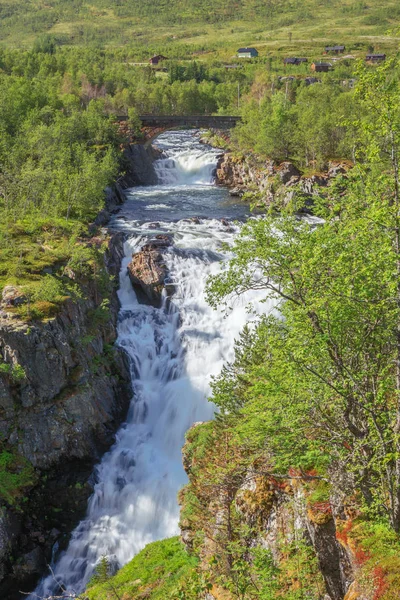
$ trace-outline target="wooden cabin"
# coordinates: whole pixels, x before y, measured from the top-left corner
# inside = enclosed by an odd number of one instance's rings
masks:
[[[237,54],[238,58],[254,58],[258,57],[258,52],[255,48],[251,48],[245,47],[247,48],[242,48],[238,49]]]
[[[378,54],[370,54],[366,55],[366,62],[374,64],[373,63],[383,62],[386,58],[386,54],[380,53],[376,53]]]
[[[284,64],[287,65],[297,65],[308,62],[308,60],[307,58],[289,57],[284,59]]]
[[[324,53],[326,54],[330,53],[337,54],[343,53],[345,50],[345,46],[343,45],[338,45],[334,46],[329,46],[325,47],[325,49]]]
[[[311,65],[311,70],[315,72],[327,72],[331,70],[332,69],[332,65],[331,63],[319,62],[313,62]]]

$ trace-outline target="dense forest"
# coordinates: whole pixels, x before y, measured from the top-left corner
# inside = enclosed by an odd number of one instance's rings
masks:
[[[237,152],[251,152],[280,160],[291,158],[303,167],[320,168],[329,157],[352,158],[354,151],[352,128],[342,126],[344,119],[351,121],[359,111],[353,94],[328,73],[323,85],[307,86],[302,79],[292,81],[289,88],[276,72],[248,65],[240,69],[227,70],[219,63],[204,64],[192,61],[180,66],[176,61],[169,61],[168,70],[160,75],[148,67],[131,67],[123,51],[112,50],[56,48],[48,38],[42,39],[32,51],[0,50],[1,206],[1,284],[29,283],[32,296],[38,302],[62,298],[67,292],[52,275],[43,276],[44,270],[74,258],[74,241],[103,206],[104,198],[103,190],[124,168],[120,146],[124,142],[115,123],[115,115],[128,114],[133,128],[138,127],[137,114],[228,114],[243,113],[243,123],[232,138]],[[344,64],[341,75],[351,74],[351,68]],[[242,95],[239,110],[237,104],[238,85]]]

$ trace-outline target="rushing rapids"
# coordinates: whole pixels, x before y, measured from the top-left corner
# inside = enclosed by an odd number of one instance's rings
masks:
[[[179,513],[176,494],[186,481],[181,455],[185,432],[194,422],[212,419],[213,407],[207,400],[211,376],[219,373],[225,361],[232,359],[235,339],[246,322],[255,317],[246,309],[250,299],[255,312],[265,311],[265,304],[259,304],[257,292],[253,292],[237,302],[228,316],[209,307],[205,300],[205,286],[208,275],[219,272],[228,256],[221,251],[221,243],[233,238],[239,227],[225,221],[247,216],[245,207],[230,201],[227,191],[212,185],[218,152],[199,143],[194,132],[175,132],[161,135],[157,142],[166,155],[155,164],[160,183],[156,186],[130,189],[126,204],[112,225],[127,231],[126,256],[121,270],[119,295],[121,304],[118,342],[126,350],[131,366],[133,397],[127,420],[118,433],[115,443],[95,470],[96,483],[85,518],[74,531],[68,548],[52,566],[53,574],[44,579],[30,598],[45,597],[60,591],[60,585],[69,592],[79,593],[84,589],[101,557],[106,555],[117,569],[128,561],[149,542],[177,534]],[[127,275],[127,266],[133,252],[137,252],[149,237],[159,233],[168,233],[175,242],[167,251],[165,257],[170,277],[177,289],[171,302],[164,301],[161,308],[139,304]]]

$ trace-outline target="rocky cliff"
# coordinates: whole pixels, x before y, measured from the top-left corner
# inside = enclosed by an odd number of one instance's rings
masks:
[[[129,373],[123,352],[115,346],[118,305],[115,286],[102,290],[96,281],[88,279],[80,282],[82,297],[66,298],[56,317],[38,321],[25,321],[3,304],[0,313],[0,353],[2,365],[12,367],[0,373],[0,431],[3,454],[14,458],[9,470],[16,475],[26,473],[25,478],[9,490],[0,517],[0,593],[2,598],[14,597],[16,589],[28,590],[50,559],[52,545],[65,537],[84,511],[91,488],[87,483],[93,464],[112,443],[116,429],[125,415],[130,400]],[[118,234],[111,238],[104,234],[88,243],[107,244],[104,259],[108,274],[114,276],[118,274],[123,253],[123,236]],[[0,486],[7,483],[3,471]],[[69,272],[69,277],[77,279],[77,274]]]
[[[217,184],[224,185],[230,187],[232,195],[242,196],[249,193],[260,206],[273,206],[279,209],[282,205],[286,206],[290,203],[296,203],[301,210],[312,211],[313,203],[316,195],[324,194],[331,181],[339,175],[346,173],[351,166],[348,162],[330,162],[325,172],[305,175],[292,163],[288,161],[278,164],[271,160],[262,160],[254,155],[245,156],[227,152],[221,158],[217,166],[216,175]]]
[[[396,552],[396,536],[370,524],[362,516],[356,498],[346,493],[346,482],[327,483],[314,472],[304,473],[294,469],[286,475],[274,475],[271,471],[271,457],[259,453],[252,457],[248,446],[242,444],[228,428],[218,421],[197,424],[188,432],[182,458],[190,482],[180,493],[181,515],[181,538],[190,553],[198,557],[201,576],[209,589],[206,600],[232,600],[236,598],[309,598],[321,600],[388,600],[396,597],[400,580],[400,561]]]
[[[126,413],[130,399],[129,371],[124,353],[115,346],[117,315],[119,308],[116,290],[123,251],[124,235],[117,233],[110,235],[99,228],[107,224],[112,214],[118,211],[124,200],[124,189],[131,186],[150,184],[156,181],[153,163],[155,151],[142,145],[130,145],[124,151],[124,172],[118,182],[106,190],[104,208],[89,229],[89,236],[78,242],[85,248],[95,248],[102,264],[93,267],[96,273],[83,273],[66,266],[61,276],[69,278],[77,293],[63,299],[56,315],[49,314],[44,318],[23,318],[17,308],[28,301],[20,290],[12,286],[5,286],[0,307],[0,499],[0,597],[4,600],[13,600],[20,597],[18,590],[30,591],[50,561],[53,548],[65,545],[70,532],[84,514],[92,487],[89,480],[94,464],[113,442],[115,433]]]

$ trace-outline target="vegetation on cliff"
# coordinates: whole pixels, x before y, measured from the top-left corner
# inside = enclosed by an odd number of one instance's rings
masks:
[[[101,561],[85,593],[85,597],[91,600],[112,600],[116,598],[135,600],[146,598],[153,600],[163,600],[167,598],[174,598],[178,600],[196,600],[204,587],[196,571],[197,559],[189,555],[178,538],[172,538],[150,544],[114,576],[110,574],[106,558]]]
[[[187,455],[190,484],[183,495],[183,526],[190,530],[196,522],[192,544],[203,556],[207,545],[217,544],[217,556],[212,570],[214,581],[229,589],[235,598],[278,598],[281,591],[261,595],[252,548],[269,533],[257,524],[264,503],[253,502],[253,531],[248,539],[239,530],[247,521],[241,498],[259,493],[259,480],[264,478],[266,515],[274,504],[274,494],[295,495],[300,485],[314,533],[334,518],[337,540],[347,548],[361,598],[395,598],[397,565],[382,542],[381,551],[372,550],[372,539],[380,527],[381,540],[398,552],[400,525],[400,490],[399,401],[400,393],[399,326],[400,204],[398,171],[400,112],[395,64],[388,63],[373,73],[361,73],[355,94],[360,106],[360,118],[354,124],[356,165],[350,175],[337,181],[313,209],[322,220],[317,225],[296,219],[289,213],[248,221],[234,245],[234,257],[226,271],[209,282],[209,300],[214,305],[223,301],[228,311],[230,301],[247,289],[263,289],[279,310],[261,319],[256,329],[245,331],[237,347],[236,358],[214,383],[212,400],[220,409],[216,424],[208,425],[208,431],[190,433]],[[307,589],[307,575],[297,574],[294,598],[320,597],[321,591]],[[208,481],[217,488],[209,495],[199,467],[206,452]],[[334,597],[335,588],[329,589],[331,575],[323,570],[316,540],[312,541],[329,594]],[[248,565],[241,571],[247,591],[239,591],[238,566],[241,560]],[[192,515],[209,509],[214,516],[203,523]],[[286,553],[280,551],[277,569],[282,568]],[[242,512],[235,530],[236,511]],[[253,482],[248,493],[244,484]],[[289,589],[284,598],[293,597]]]
[[[62,91],[60,75],[45,66],[47,53],[42,53],[37,71],[28,75],[29,61],[36,53],[23,56],[17,54],[9,55],[8,69],[3,62],[0,74],[0,306],[3,325],[44,322],[55,317],[71,297],[78,302],[94,299],[91,317],[93,329],[110,318],[108,305],[113,284],[105,269],[104,255],[107,245],[104,235],[93,239],[96,228],[89,233],[88,226],[104,206],[106,185],[114,181],[122,165],[118,129],[96,100],[81,105],[79,99]],[[11,505],[20,503],[25,491],[38,480],[31,466],[7,441],[12,426],[6,390],[10,389],[15,398],[19,398],[20,391],[27,382],[24,369],[9,349],[2,347],[0,354],[0,375],[3,383],[1,409],[2,433],[0,441],[0,500]]]

